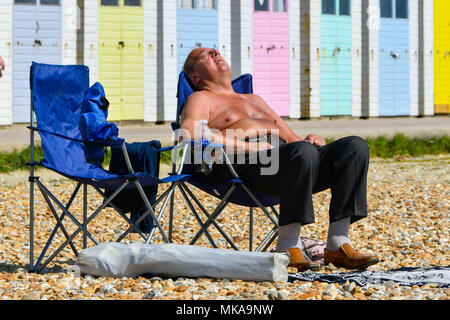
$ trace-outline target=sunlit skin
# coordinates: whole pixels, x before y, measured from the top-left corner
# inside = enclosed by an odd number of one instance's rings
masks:
[[[0,55],[0,77],[2,77],[2,72],[5,68],[5,64],[3,59]]]
[[[193,83],[199,90],[190,95],[183,110],[180,120],[181,128],[188,131],[190,135],[194,136],[195,124],[201,119],[206,119],[210,128],[219,130],[213,134],[212,141],[223,144],[228,148],[243,150],[247,153],[273,147],[269,144],[258,144],[244,141],[245,139],[267,133],[278,133],[279,137],[289,143],[304,140],[291,130],[284,120],[273,111],[261,97],[255,94],[239,94],[234,91],[231,84],[232,75],[230,66],[217,50],[209,48],[197,48],[190,53],[190,57],[196,61],[193,73],[189,75]],[[238,129],[245,131],[252,128],[252,132],[240,136],[236,139],[230,139],[225,131]],[[325,139],[310,133],[305,140],[318,146],[325,145]]]

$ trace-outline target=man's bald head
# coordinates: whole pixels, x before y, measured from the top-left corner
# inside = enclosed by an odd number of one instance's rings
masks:
[[[196,69],[196,64],[199,58],[199,53],[201,52],[201,48],[197,48],[193,50],[192,50],[186,59],[184,64],[183,67],[183,71],[187,73],[187,75],[192,76]]]
[[[209,83],[218,83],[223,81],[227,82],[231,82],[231,69],[225,59],[223,58],[218,50],[211,48],[196,48],[190,52],[184,63],[183,70],[191,80],[194,86],[200,90],[202,90]]]

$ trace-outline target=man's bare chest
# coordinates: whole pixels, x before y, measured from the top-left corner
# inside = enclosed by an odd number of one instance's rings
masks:
[[[236,95],[235,97],[215,99],[212,108],[210,108],[210,126],[220,130],[223,130],[231,126],[238,121],[244,119],[265,119],[270,120],[270,116],[264,110],[263,106],[251,95]]]

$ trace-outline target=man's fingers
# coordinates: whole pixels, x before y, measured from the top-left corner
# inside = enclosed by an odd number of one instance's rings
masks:
[[[321,137],[313,134],[309,134],[305,139],[305,141],[309,142],[316,146],[322,146],[326,144],[326,141]]]
[[[326,141],[322,138],[321,137],[318,141],[318,146],[322,146],[326,144]]]

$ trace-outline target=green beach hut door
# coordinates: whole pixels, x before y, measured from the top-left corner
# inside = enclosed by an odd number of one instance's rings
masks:
[[[321,17],[321,38],[320,59],[321,71],[320,75],[321,79],[321,116],[351,115],[352,111],[352,34],[351,11],[351,0],[322,0]]]

